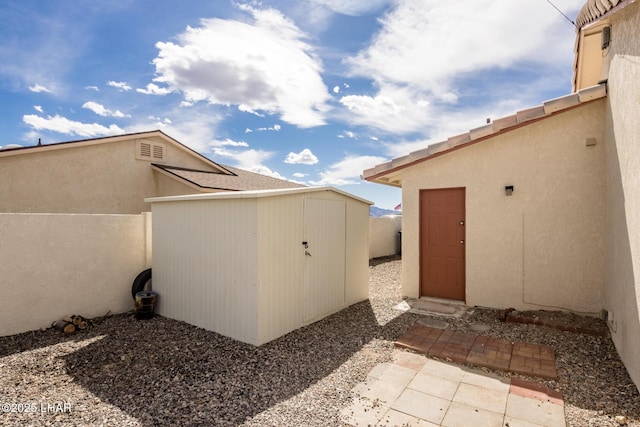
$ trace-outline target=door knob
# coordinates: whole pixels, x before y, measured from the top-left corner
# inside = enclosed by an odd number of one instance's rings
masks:
[[[460,240],[460,243],[463,244],[464,244],[464,240]]]
[[[460,225],[464,225],[464,220],[463,220],[459,222]]]

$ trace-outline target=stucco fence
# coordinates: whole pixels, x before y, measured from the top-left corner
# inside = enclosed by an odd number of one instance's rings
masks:
[[[0,213],[0,290],[4,306],[0,313],[0,337],[48,327],[55,320],[75,314],[90,318],[101,316],[108,312],[121,313],[131,310],[134,304],[131,294],[132,283],[137,274],[151,265],[151,214],[131,215],[59,214],[22,214]],[[370,218],[370,258],[396,254],[397,250],[398,219]]]
[[[401,252],[401,242],[402,216],[398,215],[391,215],[377,218],[370,217],[369,222],[369,259],[398,254]]]

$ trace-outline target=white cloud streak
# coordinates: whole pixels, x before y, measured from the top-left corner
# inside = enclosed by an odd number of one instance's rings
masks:
[[[43,92],[47,93],[51,93],[51,90],[46,87],[36,83],[28,88],[32,92],[39,93]]]
[[[51,117],[52,116],[43,117],[36,115],[23,115],[23,122],[28,125],[37,130],[46,130],[68,135],[75,135],[83,137],[92,137],[114,135],[126,133],[123,129],[114,124],[107,127],[96,123],[85,123],[74,121],[58,115]]]
[[[98,115],[105,117],[111,117],[122,118],[131,117],[129,114],[125,114],[118,110],[114,111],[110,110],[106,108],[102,105],[92,101],[88,101],[83,104],[82,107],[91,111]]]
[[[130,91],[132,88],[126,82],[108,81],[107,84],[108,86],[113,87],[119,90],[120,91],[125,91],[123,92]]]
[[[140,88],[139,88],[135,90],[139,93],[150,95],[159,95],[161,96],[166,95],[172,92],[170,89],[161,87],[153,83],[148,83],[144,89]]]
[[[377,156],[366,156],[349,155],[342,160],[332,165],[326,170],[320,173],[321,180],[311,182],[312,185],[325,186],[323,185],[337,186],[363,183],[360,177],[363,171],[387,160]]]

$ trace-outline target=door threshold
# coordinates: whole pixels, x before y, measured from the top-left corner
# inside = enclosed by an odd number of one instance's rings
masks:
[[[429,297],[423,296],[419,298],[419,300],[424,301],[432,302],[449,305],[466,306],[466,301],[448,299],[433,297]]]

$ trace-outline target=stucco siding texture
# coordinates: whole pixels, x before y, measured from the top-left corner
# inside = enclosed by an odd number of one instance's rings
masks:
[[[151,208],[143,199],[158,195],[160,190],[150,162],[136,159],[136,138],[97,144],[62,144],[60,148],[35,147],[22,151],[20,155],[4,156],[0,159],[0,212],[23,212],[122,214],[138,214]],[[191,167],[206,168],[205,162],[169,144],[165,144],[167,161]],[[195,192],[191,187],[178,183],[171,186],[170,192],[180,194]]]
[[[640,147],[640,123],[637,119],[640,115],[640,47],[637,43],[637,30],[640,26],[640,4],[636,2],[612,16],[612,42],[606,64],[608,69],[610,100],[607,113],[607,198],[606,259],[605,284],[602,295],[604,307],[609,313],[609,321],[612,337],[622,360],[635,383],[640,385],[640,342],[638,338],[640,334]]]
[[[597,314],[601,308],[600,296],[603,279],[604,181],[605,172],[604,159],[605,142],[599,121],[603,117],[605,101],[599,100],[561,113],[416,165],[403,171],[403,291],[406,296],[419,297],[419,190],[426,189],[464,187],[466,191],[466,304],[500,308],[513,307],[519,309],[550,308]],[[505,185],[514,185],[513,196],[505,196]],[[596,146],[585,146],[585,138],[596,138]]]
[[[49,327],[53,321],[75,314],[91,318],[101,316],[109,311],[115,314],[132,309],[131,284],[136,275],[146,267],[147,260],[145,215],[79,215],[57,214],[12,214],[0,213],[0,233],[3,242],[0,246],[0,288],[5,304],[0,313],[0,335],[9,335]]]

